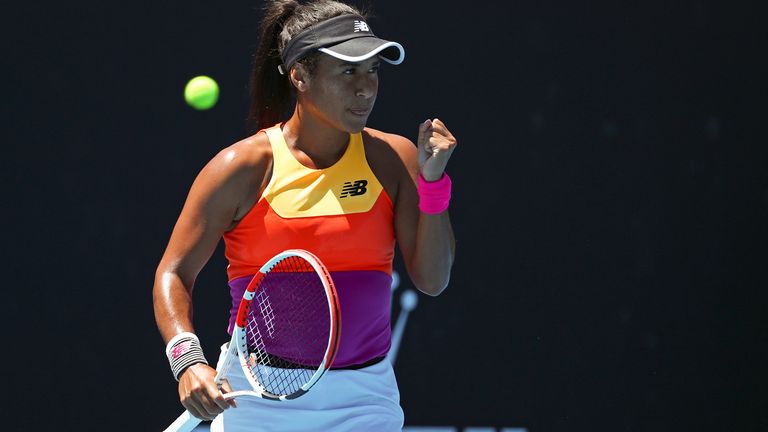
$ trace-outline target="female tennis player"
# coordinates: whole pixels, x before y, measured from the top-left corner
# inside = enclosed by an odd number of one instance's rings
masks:
[[[250,117],[260,131],[222,150],[202,169],[193,184],[158,267],[153,292],[155,315],[178,386],[181,403],[192,415],[207,420],[213,419],[212,430],[231,432],[246,431],[400,431],[404,423],[397,385],[390,362],[382,361],[390,347],[390,290],[394,247],[397,243],[413,285],[428,295],[439,295],[447,286],[454,257],[454,236],[447,209],[452,185],[444,170],[457,142],[442,120],[432,118],[414,126],[415,144],[407,138],[365,127],[379,91],[378,71],[382,63],[399,64],[405,59],[402,45],[376,37],[361,12],[344,3],[327,0],[304,2],[282,0],[267,2],[253,65]],[[287,248],[310,250],[328,267],[338,293],[342,325],[338,352],[332,368],[312,390],[298,399],[281,402],[246,397],[226,402],[221,393],[249,386],[240,372],[231,373],[220,389],[214,382],[216,371],[208,365],[193,330],[191,293],[196,277],[223,237],[233,306],[229,326],[230,333],[247,282],[270,257]]]

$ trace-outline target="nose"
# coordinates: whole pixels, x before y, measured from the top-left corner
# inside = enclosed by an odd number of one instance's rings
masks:
[[[364,98],[369,99],[376,95],[378,86],[378,79],[375,75],[373,76],[363,76],[356,80],[356,88],[355,92],[356,96]]]

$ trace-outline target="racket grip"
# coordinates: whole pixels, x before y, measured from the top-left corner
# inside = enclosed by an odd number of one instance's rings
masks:
[[[185,411],[167,428],[166,428],[164,432],[190,432],[198,425],[203,421],[198,418],[193,416],[189,411]]]

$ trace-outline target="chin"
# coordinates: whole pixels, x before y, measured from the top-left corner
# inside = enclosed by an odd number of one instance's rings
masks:
[[[367,119],[361,121],[351,121],[345,122],[344,127],[345,131],[352,134],[361,132],[365,127],[367,123]]]

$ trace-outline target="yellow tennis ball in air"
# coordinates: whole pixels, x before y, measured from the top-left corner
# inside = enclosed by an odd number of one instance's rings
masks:
[[[198,110],[206,110],[212,108],[217,102],[219,95],[219,87],[216,81],[207,76],[198,76],[191,79],[186,85],[184,91],[184,97],[186,102],[192,107]]]

